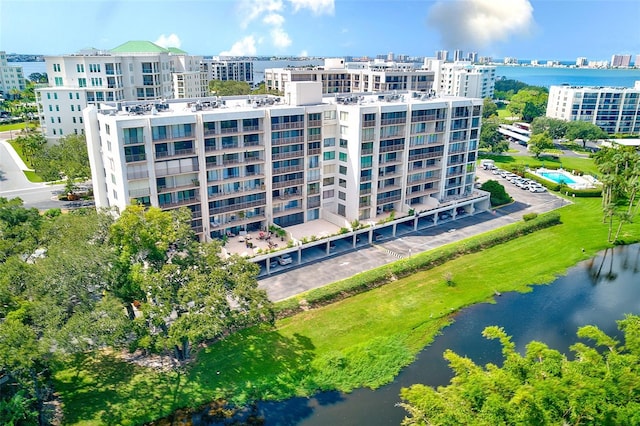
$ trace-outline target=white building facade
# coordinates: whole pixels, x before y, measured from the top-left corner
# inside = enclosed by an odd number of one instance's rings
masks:
[[[12,65],[7,61],[6,52],[0,50],[0,95],[6,99],[10,99],[12,90],[24,91],[26,88],[26,80],[23,74],[23,67]]]
[[[430,58],[426,58],[424,64],[424,68],[434,72],[434,90],[439,94],[465,97],[484,98],[492,98],[494,93],[496,74],[496,67],[488,65],[475,65],[468,61],[448,62]]]
[[[553,118],[562,119],[568,121],[585,121],[597,125],[609,134],[640,134],[640,82],[636,82],[634,88],[620,87],[588,87],[566,86],[550,86],[546,116]]]
[[[271,224],[286,227],[322,219],[345,228],[355,221],[375,221],[391,213],[425,212],[467,199],[466,213],[488,208],[488,197],[474,189],[475,171],[483,100],[457,97],[426,98],[423,94],[412,92],[352,97],[321,97],[321,83],[290,83],[284,96],[212,98],[184,102],[170,101],[160,105],[121,104],[112,108],[91,106],[84,111],[96,206],[122,209],[134,202],[169,210],[185,206],[192,211],[192,226],[201,239],[217,238],[242,229],[264,229]]]
[[[290,68],[274,68],[265,70],[265,85],[268,90],[278,90],[283,91],[288,82],[321,82],[323,94],[376,92],[398,90],[407,90],[428,92],[432,89],[434,78],[434,73],[426,70],[417,69],[411,64],[379,61],[359,63],[346,63],[343,59],[337,58],[325,59],[325,66],[314,66]]]
[[[50,140],[56,140],[68,134],[79,134],[85,132],[80,111],[88,105],[103,102],[150,101],[176,98],[180,94],[191,97],[199,91],[201,96],[202,81],[199,77],[200,57],[190,56],[178,49],[166,49],[147,41],[130,41],[109,51],[101,51],[93,49],[81,51],[76,54],[59,56],[46,56],[45,59],[49,81],[48,86],[35,89],[41,128],[46,138]],[[189,78],[181,85],[175,74],[185,76],[195,75],[194,79]]]
[[[214,57],[201,60],[201,69],[208,81],[213,80],[219,80],[226,81],[230,80],[246,82],[253,86],[254,82],[254,72],[253,61],[245,60],[236,60]]]

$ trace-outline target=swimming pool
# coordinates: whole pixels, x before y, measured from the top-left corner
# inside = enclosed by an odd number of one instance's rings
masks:
[[[545,171],[543,172],[538,172],[538,174],[545,178],[553,181],[559,184],[563,183],[568,185],[577,183],[568,173],[559,171]]]

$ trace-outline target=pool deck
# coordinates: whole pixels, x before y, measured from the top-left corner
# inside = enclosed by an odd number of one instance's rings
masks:
[[[567,181],[566,185],[570,188],[578,190],[583,189],[588,189],[595,188],[598,183],[597,179],[592,176],[588,175],[580,176],[567,171],[563,169],[551,169],[539,168],[534,170],[530,168],[530,172],[540,177],[552,182],[557,183],[562,183],[543,175],[543,173],[549,173],[560,174],[567,177],[566,178],[573,182],[569,183]]]

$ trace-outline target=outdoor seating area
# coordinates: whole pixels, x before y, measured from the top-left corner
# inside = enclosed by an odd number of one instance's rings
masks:
[[[223,248],[223,252],[228,256],[234,254],[238,254],[245,257],[251,257],[259,254],[263,254],[271,250],[275,250],[287,247],[288,241],[288,237],[278,237],[275,233],[268,231],[241,231],[236,235],[227,231],[227,241]]]

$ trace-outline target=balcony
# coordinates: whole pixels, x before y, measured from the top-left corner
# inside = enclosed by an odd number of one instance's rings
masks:
[[[274,131],[283,130],[296,129],[300,129],[304,128],[304,122],[302,121],[296,121],[298,122],[280,123],[272,124],[271,126],[271,130]]]
[[[296,172],[305,170],[304,169],[304,164],[299,164],[301,165],[290,166],[275,168],[272,171],[273,175],[276,175],[290,173]]]
[[[442,151],[439,151],[435,152],[428,152],[410,155],[408,160],[411,161],[423,159],[436,158],[440,157],[444,154],[443,153]]]
[[[318,141],[322,140],[322,135],[320,134],[310,134],[312,135],[308,135],[308,140],[309,142]]]
[[[404,144],[392,144],[394,145],[380,146],[379,151],[381,153],[389,152],[394,151],[400,151],[404,149]]]
[[[261,131],[261,129],[259,125],[250,125],[246,126],[243,126],[243,131],[246,132],[254,132]]]
[[[264,200],[259,200],[248,202],[230,204],[228,205],[212,208],[209,209],[209,214],[214,215],[218,214],[244,210],[258,206],[262,206],[266,205],[266,200],[262,199]]]
[[[402,124],[406,123],[406,118],[383,118],[381,121],[381,126],[387,125]]]
[[[140,189],[129,189],[128,194],[129,194],[129,198],[134,198],[148,196],[150,195],[150,188],[142,188]]]
[[[292,158],[303,157],[304,155],[304,151],[302,150],[296,150],[298,151],[293,151],[277,153],[278,154],[272,154],[272,160],[280,160]]]
[[[292,186],[301,185],[304,183],[304,179],[292,179],[288,180],[282,181],[272,183],[272,188],[274,189],[278,189]]]
[[[317,155],[321,153],[321,148],[309,148],[308,151],[308,155]]]
[[[187,149],[175,150],[174,152],[166,151],[156,152],[155,155],[155,159],[163,159],[179,157],[194,155],[196,155],[195,148],[190,148],[192,149]]]
[[[181,185],[158,185],[157,188],[158,193],[162,193],[171,192],[178,190],[190,189],[199,187],[200,185],[199,181],[197,179],[193,179],[190,183],[186,183]]]
[[[375,127],[376,123],[376,120],[364,120],[363,123],[363,127]]]
[[[185,173],[198,172],[199,170],[198,165],[192,165],[187,165],[176,167],[171,167],[166,169],[162,169],[156,170],[156,176],[161,177],[172,175],[185,174]]]
[[[160,207],[163,208],[168,208],[188,205],[191,204],[199,203],[200,201],[200,197],[198,196],[193,196],[195,197],[183,198],[185,199],[176,200],[166,203],[160,203]]]
[[[272,139],[272,145],[275,146],[283,145],[285,144],[300,143],[304,142],[304,136],[296,136],[294,137],[289,137],[276,139]]]
[[[223,134],[237,133],[239,132],[238,127],[230,127],[228,128],[221,128],[220,131],[221,129],[220,133]]]
[[[148,170],[143,170],[141,171],[127,171],[127,179],[129,180],[142,179],[146,179],[150,176]]]
[[[322,121],[320,120],[309,120],[308,123],[308,127],[321,127],[322,125]]]
[[[378,205],[385,204],[392,202],[398,201],[401,199],[401,195],[399,193],[398,195],[394,195],[382,197],[377,198],[377,203]]]
[[[137,154],[125,155],[125,159],[126,163],[145,161],[146,161],[146,154],[142,153],[143,154]]]

